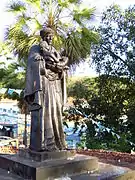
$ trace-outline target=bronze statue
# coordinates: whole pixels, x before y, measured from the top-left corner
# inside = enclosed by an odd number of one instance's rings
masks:
[[[52,41],[54,34],[54,30],[47,28],[40,31],[41,40],[39,45],[33,45],[30,50],[28,58],[26,78],[25,98],[29,106],[29,110],[31,111],[31,127],[30,144],[29,148],[35,151],[49,151],[62,150],[66,148],[64,134],[62,124],[62,109],[64,96],[63,89],[64,88],[63,83],[64,74],[67,68],[68,58],[61,55],[52,45]]]

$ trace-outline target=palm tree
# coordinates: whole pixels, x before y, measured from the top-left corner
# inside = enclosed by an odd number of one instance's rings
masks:
[[[54,46],[58,49],[64,48],[66,54],[69,58],[69,65],[79,64],[78,63],[83,60],[90,54],[90,50],[91,44],[97,42],[98,36],[94,31],[90,29],[90,20],[92,19],[94,12],[95,8],[82,8],[81,4],[79,0],[43,0],[42,2],[39,0],[25,0],[21,1],[13,2],[8,7],[8,11],[12,12],[15,16],[16,20],[14,24],[8,27],[6,34],[6,44],[11,51],[18,55],[18,59],[22,61],[22,60],[26,62],[27,58],[28,52],[31,46],[39,42],[40,38],[39,34],[37,34],[42,27],[42,25],[51,27],[55,31]]]

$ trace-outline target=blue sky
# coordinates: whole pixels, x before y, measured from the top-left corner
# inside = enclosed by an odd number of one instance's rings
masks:
[[[91,5],[92,7],[95,6],[96,8],[96,22],[99,22],[101,16],[101,12],[108,6],[114,3],[119,4],[122,8],[126,8],[130,5],[131,5],[135,4],[135,0],[82,0],[84,1],[86,5]],[[12,1],[10,0],[1,0],[0,4],[0,41],[2,41],[4,36],[4,30],[6,27],[7,26],[13,22],[13,16],[5,11],[6,11],[6,5]],[[83,75],[85,71],[85,75],[90,75],[95,76],[96,73],[95,72],[93,69],[89,68],[89,66],[87,63],[83,65],[83,68],[79,68],[82,67],[82,63],[76,70],[76,75]]]

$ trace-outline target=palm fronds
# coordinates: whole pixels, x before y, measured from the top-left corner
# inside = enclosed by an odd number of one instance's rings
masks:
[[[16,13],[25,12],[26,11],[26,7],[25,4],[19,1],[20,2],[13,2],[11,5],[10,3],[8,7],[7,8],[8,13],[9,12]]]
[[[61,49],[64,44],[65,53],[69,58],[69,64],[78,64],[81,60],[85,59],[90,52],[91,44],[97,42],[98,37],[94,32],[87,27],[86,22],[91,20],[92,15],[93,16],[95,8],[82,8],[81,3],[80,5],[80,0],[45,0],[41,2],[38,0],[23,0],[24,4],[21,1],[10,4],[8,11],[12,12],[17,13],[17,19],[14,25],[8,28],[6,35],[6,43],[14,53],[18,55],[20,61],[22,59],[27,59],[28,52],[30,48],[33,44],[38,43],[40,39],[39,35],[35,34],[42,28],[42,25],[51,27],[55,32],[55,37],[53,42],[56,49]],[[71,19],[65,18],[65,13],[67,17]]]
[[[83,10],[80,6],[76,6],[78,7],[74,8],[73,13],[73,17],[74,21],[78,23],[78,24],[83,26],[86,27],[86,24],[85,24],[88,19],[88,21],[92,19],[90,18],[92,18],[94,14],[95,8],[83,8]]]

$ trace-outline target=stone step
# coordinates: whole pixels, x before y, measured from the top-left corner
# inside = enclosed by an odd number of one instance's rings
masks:
[[[130,171],[129,168],[121,167],[112,165],[99,162],[99,170],[96,172],[89,172],[82,174],[73,175],[71,178],[73,180],[113,180],[121,176],[121,175],[124,176]],[[124,179],[119,179],[122,180]],[[135,177],[134,175],[133,177]]]
[[[70,177],[66,176],[62,176],[61,178],[53,178],[53,180],[130,180],[135,180],[135,171],[131,171],[127,168],[125,168],[117,166],[110,165],[103,163],[99,163],[99,171],[95,173],[90,172],[82,174],[75,174],[75,175]],[[8,171],[3,169],[0,169],[0,180],[27,180],[12,173]],[[50,178],[46,180],[51,180]],[[45,180],[47,179],[43,179]]]
[[[54,154],[50,154],[48,155],[43,154],[45,155],[42,157],[47,157],[48,159],[44,161],[33,161],[32,159],[25,158],[18,155],[19,154],[11,155],[0,155],[0,168],[4,168],[0,170],[0,180],[23,180],[27,179],[36,180],[86,180],[125,180],[129,179],[131,180],[135,180],[135,171],[130,171],[130,169],[125,167],[115,166],[110,164],[106,164],[101,162],[98,162],[98,158],[79,154],[77,154],[74,156],[67,154],[62,154],[61,159],[57,159],[58,156],[59,158],[59,154],[56,154],[56,159],[50,160],[50,156],[54,158]],[[65,156],[67,158],[62,158]],[[42,159],[38,158],[38,160]],[[40,157],[39,154],[38,157]]]
[[[95,157],[88,156],[79,154],[77,154],[73,157],[71,157],[67,159],[62,159],[48,160],[40,162],[34,161],[30,159],[27,159],[23,158],[16,154],[17,155],[10,155],[0,156],[0,168],[6,169],[7,170],[24,178],[24,179],[39,180],[44,180],[50,178],[55,179],[53,178],[69,175],[79,173],[85,173],[89,171],[94,171],[98,169],[98,159]]]
[[[37,152],[33,151],[28,148],[24,149],[19,149],[19,153],[18,151],[19,156],[20,156],[26,159],[30,159],[38,162],[41,162],[47,160],[62,159],[66,158],[64,159],[70,158],[74,156],[75,156],[76,152],[75,150],[65,150],[61,151],[47,152],[45,151],[41,152]]]

